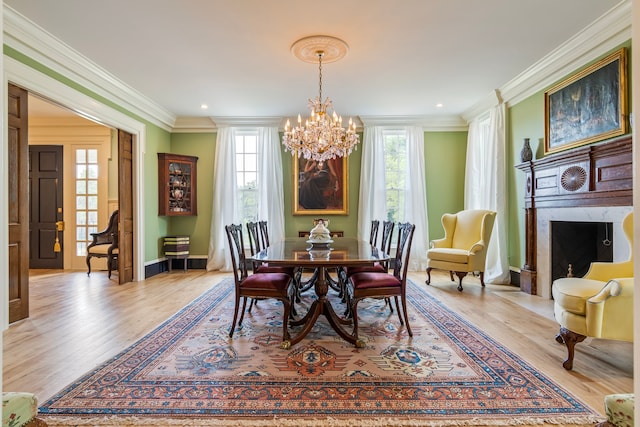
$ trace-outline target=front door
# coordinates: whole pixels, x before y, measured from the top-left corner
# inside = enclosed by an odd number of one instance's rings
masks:
[[[29,246],[28,159],[28,109],[27,104],[28,92],[22,88],[9,84],[7,112],[8,116],[8,207],[8,221],[9,239],[8,250],[9,272],[9,323],[29,317]]]
[[[64,247],[63,230],[57,230],[57,224],[64,228],[63,217],[63,147],[55,145],[30,145],[29,150],[29,175],[30,214],[29,267],[33,269],[63,269],[63,251]]]

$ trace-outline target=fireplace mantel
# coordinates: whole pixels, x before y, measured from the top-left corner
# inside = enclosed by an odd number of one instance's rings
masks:
[[[632,176],[633,172],[632,161],[632,138],[630,134],[601,143],[578,148],[547,156],[541,159],[514,166],[525,173],[525,265],[521,268],[520,279],[521,290],[530,294],[537,294],[536,260],[537,256],[536,246],[537,234],[537,209],[627,206],[632,206]]]

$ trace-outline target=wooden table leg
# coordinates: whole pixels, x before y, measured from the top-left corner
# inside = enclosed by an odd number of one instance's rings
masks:
[[[345,330],[341,325],[346,323],[335,312],[330,302],[326,297],[329,286],[326,276],[325,267],[318,267],[318,277],[315,284],[315,289],[318,299],[314,301],[306,315],[300,320],[291,322],[292,325],[304,325],[303,329],[294,337],[289,340],[282,343],[282,348],[287,349],[301,341],[311,330],[321,314],[326,317],[330,325],[343,339],[359,348],[363,348],[365,345],[363,341],[356,339],[356,337]]]

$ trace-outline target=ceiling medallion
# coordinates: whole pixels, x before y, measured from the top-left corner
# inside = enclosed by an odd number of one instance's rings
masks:
[[[329,36],[310,36],[296,41],[291,47],[291,52],[302,61],[312,63],[319,63],[319,96],[308,100],[308,106],[311,112],[303,127],[301,118],[299,114],[297,127],[291,128],[290,120],[287,120],[282,141],[286,151],[290,151],[292,155],[317,161],[321,163],[329,159],[349,156],[359,142],[359,137],[356,132],[356,126],[350,117],[347,129],[342,127],[342,117],[337,115],[333,108],[332,101],[328,97],[323,100],[322,95],[322,64],[336,61],[347,55],[348,47],[345,42],[337,38]]]

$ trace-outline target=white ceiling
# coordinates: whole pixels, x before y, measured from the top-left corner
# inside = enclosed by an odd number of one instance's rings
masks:
[[[351,49],[343,60],[323,66],[323,95],[331,98],[338,113],[346,116],[460,116],[574,36],[621,1],[614,0],[327,0],[320,2],[297,0],[54,0],[3,0],[6,4],[175,117],[295,117],[298,113],[307,114],[307,100],[318,94],[318,66],[297,60],[290,52],[291,43],[305,36],[322,34],[342,38]]]

